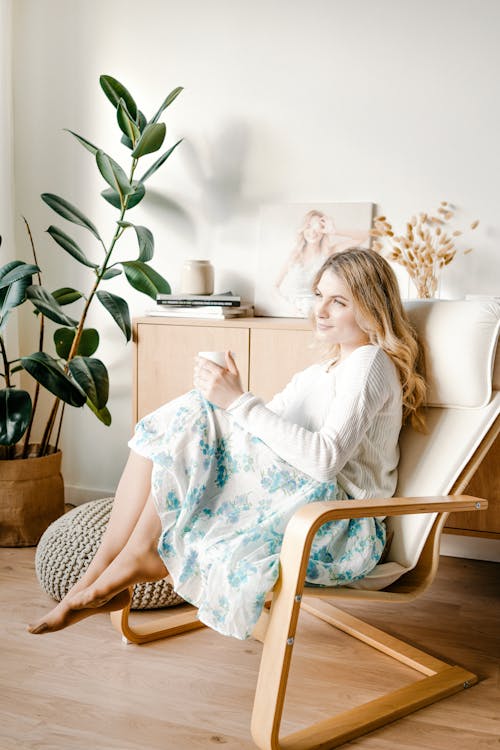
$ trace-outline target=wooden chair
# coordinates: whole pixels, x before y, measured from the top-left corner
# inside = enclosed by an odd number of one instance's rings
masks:
[[[406,603],[424,591],[433,581],[438,566],[440,534],[450,511],[486,509],[486,500],[461,495],[500,431],[500,352],[495,355],[500,323],[500,306],[494,300],[468,301],[432,301],[407,302],[407,310],[425,345],[430,386],[427,411],[428,435],[417,433],[407,426],[402,432],[400,441],[401,457],[397,498],[315,503],[301,508],[288,524],[282,548],[279,580],[274,588],[270,610],[265,608],[253,635],[264,643],[252,718],[252,737],[259,748],[297,750],[335,747],[475,683],[478,677],[461,667],[448,664],[393,637],[326,603],[324,598],[364,599],[368,611],[371,601]],[[301,608],[421,673],[423,678],[375,700],[280,739],[279,732],[298,617]],[[385,515],[392,539],[386,560],[354,588],[322,588],[305,586],[305,575],[312,540],[320,525],[335,519]],[[193,607],[184,607],[179,611],[174,609],[153,626],[145,622],[132,629],[126,611],[112,613],[113,624],[128,642],[143,643],[202,626]]]

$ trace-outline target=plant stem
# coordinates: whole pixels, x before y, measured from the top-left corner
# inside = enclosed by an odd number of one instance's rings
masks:
[[[108,251],[103,244],[106,255],[100,271],[91,290],[86,300],[66,362],[65,369],[66,373],[69,369],[69,364],[77,354],[85,323],[90,306],[101,282],[116,244],[118,240],[124,232],[124,228],[118,223]],[[48,445],[54,424],[60,399],[56,399],[48,419],[44,432],[40,449],[39,455],[43,455]],[[127,209],[128,197],[127,195],[121,207],[119,222],[123,221]],[[133,177],[138,161],[137,159],[133,159],[129,180],[132,184]],[[62,418],[64,410],[64,403],[61,415],[56,442],[56,448],[59,440],[62,424]]]
[[[7,358],[7,355],[3,339],[0,335],[0,347],[4,368],[5,387],[10,388],[11,386],[10,379],[9,362]]]
[[[36,383],[31,416],[25,435],[22,453],[22,458],[27,458],[29,451],[29,443],[39,400],[40,386],[38,380]],[[36,250],[29,223],[24,216],[23,217],[30,242],[34,262],[38,267],[38,262]],[[39,340],[38,351],[43,351],[44,339],[44,328],[45,316],[40,313]],[[39,271],[37,274],[38,281],[38,285],[41,286],[41,274]]]
[[[48,419],[46,425],[37,455],[40,457],[46,455],[47,449],[49,444],[50,438],[54,424],[60,400],[56,398],[54,402],[53,406]]]
[[[66,404],[64,403],[63,402],[60,415],[58,429],[55,444],[54,446],[56,451],[58,450],[59,441],[61,432],[64,413]]]

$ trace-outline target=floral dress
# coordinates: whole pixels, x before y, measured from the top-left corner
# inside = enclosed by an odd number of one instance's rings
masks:
[[[141,420],[129,445],[135,452],[152,460],[152,493],[162,526],[158,551],[172,578],[175,591],[183,598],[197,607],[199,620],[221,633],[243,639],[249,637],[260,615],[265,599],[278,577],[280,549],[286,525],[296,510],[304,504],[327,499],[346,499],[345,493],[333,482],[319,482],[282,460],[263,442],[236,424],[229,413],[210,404],[195,389],[157,409]],[[318,585],[340,586],[363,577],[376,565],[385,545],[385,526],[375,518],[329,522],[319,530],[313,542],[307,574],[307,582]]]

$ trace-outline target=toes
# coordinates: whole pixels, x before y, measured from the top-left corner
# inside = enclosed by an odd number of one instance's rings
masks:
[[[44,622],[36,626],[31,625],[27,627],[29,633],[34,634],[41,634],[45,633],[49,631],[49,627],[47,623]]]

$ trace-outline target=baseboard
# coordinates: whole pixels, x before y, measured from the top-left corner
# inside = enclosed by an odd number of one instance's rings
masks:
[[[440,554],[442,555],[462,558],[482,560],[496,562],[500,562],[500,540],[461,535],[447,534],[446,533],[441,535]]]
[[[111,496],[115,493],[111,490],[81,487],[79,486],[65,485],[65,500],[66,504],[79,505],[89,501]]]

